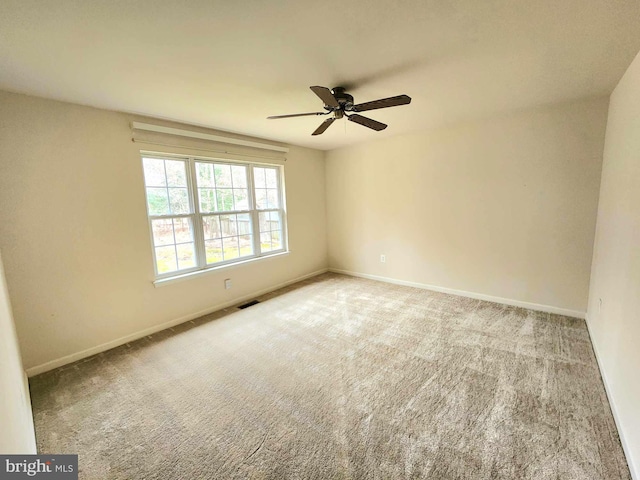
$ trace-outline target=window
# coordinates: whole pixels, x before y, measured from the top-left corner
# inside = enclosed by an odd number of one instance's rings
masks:
[[[147,205],[157,278],[163,278],[282,252],[286,250],[285,219],[284,202],[281,175],[281,167],[261,164],[238,163],[189,157],[142,155]]]

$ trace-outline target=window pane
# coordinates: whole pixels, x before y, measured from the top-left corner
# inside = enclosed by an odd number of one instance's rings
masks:
[[[266,188],[265,172],[265,168],[254,167],[253,171],[254,173],[254,184],[255,188]]]
[[[166,186],[166,180],[164,166],[164,160],[160,159],[148,158],[143,158],[143,165],[145,181],[145,185],[148,187],[155,186]]]
[[[210,213],[216,211],[215,196],[215,190],[206,188],[198,188],[199,200],[199,208],[202,213]]]
[[[187,187],[186,174],[186,165],[184,161],[169,160],[165,160],[165,165],[167,181],[167,185],[171,187]]]
[[[147,200],[149,215],[155,216],[156,215],[166,215],[170,214],[169,203],[167,194],[167,190],[164,188],[147,188]]]
[[[256,208],[259,209],[264,209],[268,208],[266,189],[260,188],[256,188],[255,190],[256,204]]]
[[[261,252],[267,252],[275,250],[279,250],[283,248],[282,238],[281,217],[280,212],[274,211],[268,212],[259,212],[259,226],[261,242]]]
[[[227,237],[237,235],[236,215],[220,215],[220,222],[222,234],[223,237]]]
[[[177,253],[178,259],[178,267],[180,270],[188,268],[192,268],[196,266],[195,255],[195,249],[193,243],[186,243],[184,244],[180,244],[176,246]]]
[[[279,208],[278,193],[276,189],[268,189],[267,192],[267,208]]]
[[[240,255],[241,257],[253,255],[253,235],[243,235],[238,238],[239,242]]]
[[[266,252],[272,250],[271,243],[271,232],[261,232],[260,235],[261,250],[262,252]]]
[[[191,224],[191,220],[188,218],[175,218],[173,220],[175,235],[175,239],[176,243],[184,243],[193,242],[193,236]]]
[[[218,216],[208,216],[203,218],[203,224],[204,234],[205,240],[221,238],[221,230],[219,218]]]
[[[273,231],[280,230],[280,212],[259,212],[259,219],[260,231],[263,232]]]
[[[269,213],[271,212],[260,212],[259,215],[259,228],[260,232],[270,231],[269,222]]]
[[[224,260],[228,260],[240,257],[239,256],[238,237],[234,237],[224,238],[222,239],[223,243],[223,252]]]
[[[158,219],[152,220],[152,228],[156,257],[158,274],[161,274],[196,267],[197,263],[193,238],[192,220],[189,218],[170,218],[166,219]]]
[[[252,233],[251,220],[251,216],[248,214],[237,214],[237,233],[240,235],[251,235]]]
[[[232,189],[216,189],[217,203],[217,211],[233,211],[234,208],[233,203],[233,198]]]
[[[278,212],[269,212],[269,226],[272,231],[280,230],[280,213]]]
[[[273,250],[277,250],[282,248],[281,237],[281,232],[279,231],[273,231],[271,232],[272,244],[272,248]]]
[[[226,165],[214,164],[215,180],[215,185],[217,188],[221,187],[225,187],[229,188],[232,186],[231,179],[231,165]]]
[[[171,245],[174,243],[173,223],[171,219],[162,219],[158,220],[152,220],[152,226],[154,246]]]
[[[172,244],[172,246],[168,246],[158,247],[155,250],[156,254],[157,270],[159,274],[161,274],[176,271],[177,269],[177,262],[175,248]]]
[[[233,187],[236,188],[247,188],[247,168],[243,166],[231,166]]]
[[[234,202],[234,206],[235,210],[249,210],[248,195],[248,189],[237,189],[233,189]]]
[[[188,196],[188,192],[186,188],[168,188],[169,195],[170,209],[172,214],[183,214],[190,213],[190,209]]]
[[[205,242],[206,260],[207,264],[211,264],[223,261],[222,248],[222,240],[206,240]]]
[[[197,181],[197,187],[214,187],[213,165],[207,163],[196,163]]]
[[[270,168],[269,169],[265,169],[265,174],[266,184],[267,188],[277,188],[277,173],[276,169]]]

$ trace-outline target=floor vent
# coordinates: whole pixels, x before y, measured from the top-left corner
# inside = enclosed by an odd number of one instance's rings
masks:
[[[243,309],[244,309],[260,303],[258,300],[253,300],[239,306],[236,308]]]

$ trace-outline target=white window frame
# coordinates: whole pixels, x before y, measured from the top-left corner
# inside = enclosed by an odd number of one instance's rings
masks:
[[[141,164],[143,168],[143,180],[149,232],[155,276],[155,280],[166,280],[200,272],[205,272],[266,257],[282,254],[288,252],[288,240],[286,206],[284,183],[284,169],[283,165],[264,162],[255,162],[235,160],[226,158],[171,154],[141,151]],[[239,165],[247,167],[248,210],[238,210],[218,212],[201,212],[198,193],[196,163],[205,163],[235,166]],[[164,160],[179,160],[185,162],[188,195],[191,213],[183,214],[151,215],[148,208],[147,187],[144,177],[144,158],[150,158]],[[236,215],[238,214],[249,214],[251,218],[251,233],[253,240],[253,254],[210,264],[206,264],[206,254],[203,221],[203,216]],[[182,269],[164,273],[159,273],[153,231],[153,220],[176,218],[191,218],[194,242],[196,266],[188,269]],[[276,169],[279,208],[258,209],[256,205],[254,175],[254,168],[272,168]],[[282,249],[261,252],[259,213],[272,211],[279,212],[281,223],[281,237]]]

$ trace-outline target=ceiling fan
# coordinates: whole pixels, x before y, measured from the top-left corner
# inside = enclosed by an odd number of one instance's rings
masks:
[[[333,116],[326,119],[311,135],[321,135],[336,120],[345,117],[350,121],[354,122],[377,131],[385,129],[387,125],[369,118],[356,114],[360,112],[408,104],[412,101],[408,95],[401,95],[358,104],[353,104],[353,96],[345,92],[345,88],[341,87],[335,87],[331,90],[325,87],[319,86],[311,86],[310,88],[323,102],[325,112],[317,112],[270,116],[266,118],[271,119],[277,119],[306,116],[325,115],[333,114]]]

